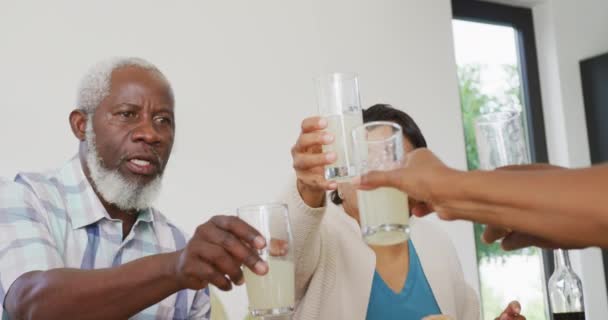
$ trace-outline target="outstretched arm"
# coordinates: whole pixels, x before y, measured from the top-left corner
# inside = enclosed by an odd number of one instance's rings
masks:
[[[413,212],[418,215],[425,215],[434,209],[440,218],[448,220],[463,219],[502,228],[510,231],[503,234],[486,235],[486,241],[492,241],[504,236],[503,246],[509,249],[527,244],[554,247],[574,247],[597,246],[608,247],[608,212],[603,204],[604,195],[608,189],[608,165],[603,165],[582,169],[555,169],[542,170],[538,167],[527,170],[505,170],[464,172],[451,169],[444,165],[433,153],[426,149],[419,149],[409,154],[405,167],[393,171],[372,173],[362,178],[361,188],[368,189],[383,186],[395,187],[407,193],[415,199],[423,201],[426,205],[414,208]]]

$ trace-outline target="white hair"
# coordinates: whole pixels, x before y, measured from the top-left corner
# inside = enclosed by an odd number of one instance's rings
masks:
[[[133,66],[147,70],[154,71],[162,80],[166,82],[168,87],[170,88],[169,82],[157,67],[144,59],[136,57],[115,57],[98,62],[92,66],[80,81],[77,97],[77,108],[82,110],[89,114],[93,113],[102,100],[109,95],[111,75],[116,70],[122,67]]]

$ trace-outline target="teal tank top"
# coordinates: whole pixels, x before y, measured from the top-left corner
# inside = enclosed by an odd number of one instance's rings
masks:
[[[409,269],[405,285],[400,293],[394,293],[375,270],[374,274],[371,292],[368,306],[366,320],[419,320],[425,316],[442,314],[422,268],[419,258],[410,239],[408,242],[409,252]]]

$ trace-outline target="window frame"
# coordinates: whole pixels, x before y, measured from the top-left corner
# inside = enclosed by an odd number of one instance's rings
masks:
[[[515,30],[517,38],[518,57],[521,77],[523,108],[526,118],[530,148],[531,161],[538,163],[548,163],[548,157],[541,92],[533,18],[532,9],[475,0],[451,0],[453,19],[507,26],[511,27]],[[543,249],[542,253],[545,279],[549,278],[554,269],[554,259],[552,250]],[[552,318],[551,307],[547,302],[550,318]]]

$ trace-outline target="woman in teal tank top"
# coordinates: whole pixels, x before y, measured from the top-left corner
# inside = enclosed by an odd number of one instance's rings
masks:
[[[368,305],[366,319],[371,320],[419,320],[427,316],[442,314],[441,310],[430,286],[417,253],[415,244],[410,240],[403,243],[391,246],[370,246],[376,256],[376,269],[374,273]],[[379,121],[392,121],[402,126],[404,137],[404,148],[407,153],[416,148],[426,147],[426,141],[417,125],[409,115],[388,105],[375,105],[363,111],[364,122]],[[350,183],[340,183],[331,193],[330,199],[333,203],[342,207],[346,213],[358,222],[359,217],[356,194],[356,190]],[[504,320],[526,320],[523,316],[519,315],[520,310],[519,303],[511,303],[497,319]],[[325,190],[321,190],[318,194],[300,195],[304,197],[322,199]],[[305,183],[306,179],[299,179],[302,175],[307,173],[298,172],[299,183]],[[313,188],[313,183],[319,183],[311,179],[309,190]],[[322,166],[310,169],[310,171],[317,169],[322,172]],[[298,155],[295,149],[294,154],[294,163]],[[299,140],[302,140],[306,133],[302,133]],[[309,150],[303,153],[316,152]]]

